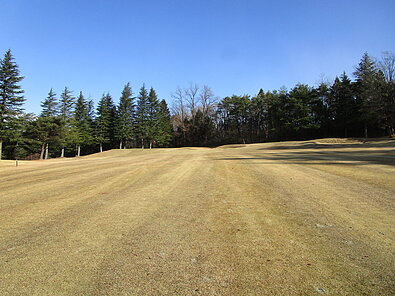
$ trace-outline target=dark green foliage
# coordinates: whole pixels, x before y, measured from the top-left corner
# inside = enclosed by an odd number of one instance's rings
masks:
[[[395,119],[395,56],[387,52],[380,63],[376,63],[368,54],[364,54],[354,73],[356,80],[352,82],[345,73],[335,79],[333,84],[322,83],[315,88],[305,84],[298,84],[289,91],[285,89],[264,92],[261,88],[256,96],[238,95],[217,99],[208,85],[201,88],[192,83],[187,89],[178,88],[173,97],[172,116],[165,100],[159,100],[156,91],[151,87],[149,91],[142,85],[135,105],[129,82],[124,86],[118,106],[115,106],[111,96],[107,93],[102,96],[95,112],[93,101],[86,101],[81,91],[77,101],[66,86],[57,102],[55,91],[50,90],[47,97],[42,103],[42,111],[39,117],[23,113],[22,105],[24,101],[23,92],[19,84],[22,78],[9,50],[1,61],[0,74],[0,154],[10,158],[23,157],[42,158],[62,156],[78,155],[96,152],[98,143],[101,150],[114,148],[186,146],[208,146],[232,143],[248,143],[278,140],[293,140],[326,137],[351,137],[372,136],[394,135]]]
[[[72,118],[73,113],[74,109],[75,99],[72,95],[72,93],[66,86],[61,94],[60,105],[60,111],[59,113],[63,120],[67,121]]]
[[[268,101],[265,94],[263,90],[261,89],[256,97],[251,98],[251,111],[250,111],[252,122],[252,128],[255,132],[251,135],[254,139],[258,141],[268,137],[269,131],[268,126],[269,112],[269,108]]]
[[[228,134],[231,139],[237,139],[238,143],[239,142],[247,143],[250,129],[250,112],[251,102],[249,96],[240,96],[232,95],[234,96],[224,98],[221,103],[219,108],[220,108],[222,113],[225,117],[223,121],[223,128]]]
[[[59,143],[63,134],[63,130],[64,124],[60,117],[50,116],[43,117],[41,116],[33,121],[29,122],[27,129],[24,135],[29,141],[30,154],[34,154],[40,151],[40,159],[43,159],[49,157],[45,152],[47,148],[53,151],[52,147],[59,147]],[[54,156],[60,156],[52,152],[51,154]]]
[[[353,91],[353,87],[351,81],[344,72],[339,79],[337,76],[330,90],[330,95],[331,113],[332,119],[334,124],[333,125],[335,136],[339,136],[346,137],[350,135],[350,131],[353,131],[357,123],[358,119],[358,113],[355,96]]]
[[[10,50],[7,50],[4,56],[0,61],[0,160],[2,156],[2,147],[4,142],[8,145],[16,143],[20,140],[22,127],[22,122],[21,118],[23,109],[22,106],[25,100],[21,87],[19,84],[24,77],[19,76],[19,70],[18,66],[15,62]]]
[[[58,111],[58,103],[56,98],[56,94],[53,90],[52,88],[51,88],[46,99],[41,103],[42,111],[40,116],[42,117],[46,117],[57,116],[59,112]]]
[[[252,98],[248,96],[237,96],[227,97],[222,100],[219,106],[218,116],[220,117],[219,126],[225,136],[225,142],[243,142],[241,143],[269,140],[304,138],[312,137],[321,126],[321,123],[325,121],[325,113],[326,109],[322,100],[317,91],[306,85],[299,84],[293,88],[290,92],[283,90],[279,92],[275,91],[266,93],[261,89],[257,96]]]
[[[156,92],[153,88],[151,88],[147,100],[147,126],[146,128],[147,132],[147,139],[149,143],[150,149],[157,140],[157,138],[159,134],[160,129],[159,122],[159,113],[160,111],[159,106],[160,108],[159,103]]]
[[[53,147],[59,148],[63,148],[63,144],[66,140],[66,131],[68,131],[64,117],[59,116],[58,103],[56,99],[56,95],[52,88],[51,88],[46,99],[41,103],[42,110],[39,118],[31,122],[28,133],[31,137],[31,145],[34,145],[34,143],[38,143],[40,147],[40,159],[48,158],[50,154],[55,155],[49,152],[54,150]]]
[[[115,134],[116,138],[120,143],[120,149],[128,142],[132,141],[134,136],[134,104],[132,95],[132,91],[129,82],[124,87],[117,110],[116,132]]]
[[[368,138],[368,127],[375,127],[378,123],[379,116],[382,112],[382,96],[384,76],[383,73],[378,70],[377,66],[371,57],[366,53],[365,53],[355,71],[353,74],[356,78],[355,87],[357,103],[359,107],[360,114],[360,118],[364,126],[364,136]]]
[[[81,129],[82,130],[88,130],[90,126],[89,109],[89,105],[87,101],[85,99],[82,92],[81,91],[78,98],[77,98],[74,116],[74,119],[77,124]]]
[[[148,146],[151,148],[155,146],[163,147],[168,146],[172,139],[172,128],[170,120],[170,113],[166,103],[163,99],[160,103],[154,89],[150,88],[149,94],[147,91],[144,85],[143,85],[139,93],[136,111],[136,128],[137,146],[144,148]]]
[[[168,108],[167,104],[165,100],[162,100],[159,104],[158,113],[157,117],[158,115],[157,130],[155,136],[155,140],[158,146],[161,147],[166,147],[171,143],[173,131],[170,119],[170,112]]]
[[[95,137],[96,141],[100,146],[102,150],[103,145],[107,149],[115,147],[114,137],[114,133],[116,118],[116,108],[114,105],[112,98],[109,93],[104,94],[98,104],[97,111],[97,116],[95,122]]]
[[[312,108],[315,115],[314,119],[319,128],[316,132],[316,137],[326,137],[330,136],[332,132],[331,128],[331,124],[330,95],[330,85],[322,82],[315,90],[315,98],[312,103],[313,103]]]
[[[72,93],[66,86],[61,94],[59,105],[59,115],[61,119],[63,124],[62,129],[62,135],[59,141],[59,143],[61,150],[61,157],[65,156],[65,148],[70,148],[70,146],[74,141],[74,134],[73,125],[75,105],[75,99],[72,95]],[[70,153],[70,149],[68,149],[69,154]]]
[[[290,91],[286,110],[289,112],[286,115],[287,120],[286,121],[287,136],[291,138],[309,138],[314,134],[314,130],[319,129],[320,125],[317,119],[317,115],[315,111],[319,108],[315,90],[304,84],[298,84]]]
[[[179,87],[175,96],[174,114],[172,120],[174,127],[175,145],[211,145],[224,143],[251,142],[272,140],[305,139],[336,136],[350,136],[359,137],[363,135],[367,136],[368,126],[371,136],[393,135],[395,123],[395,87],[393,82],[395,73],[395,58],[391,53],[386,53],[379,69],[377,65],[368,54],[364,55],[354,74],[357,79],[353,83],[345,73],[335,80],[332,86],[323,82],[315,88],[304,84],[299,84],[289,91],[283,89],[266,93],[261,89],[255,97],[243,96],[224,97],[218,105],[214,105],[215,113],[211,113],[203,122],[211,121],[212,126],[205,130],[201,128],[198,118],[202,106],[196,105],[194,115],[183,112],[183,97]],[[201,137],[201,133],[205,133],[205,137]]]
[[[91,128],[92,120],[89,115],[90,109],[89,103],[84,98],[84,97],[81,91],[77,100],[75,109],[74,118],[72,126],[71,139],[71,143],[75,145],[77,149],[79,157],[79,151],[81,146],[86,146],[92,144],[93,138],[93,133]]]
[[[139,93],[137,106],[136,113],[136,133],[138,140],[141,144],[141,147],[144,148],[146,143],[147,143],[149,131],[149,124],[148,126],[149,118],[149,107],[148,94],[146,89],[144,85],[141,88]]]
[[[380,123],[382,128],[386,130],[387,131],[387,135],[391,136],[395,136],[395,81],[393,80],[391,81],[387,81],[385,84],[384,82],[382,98],[383,107],[383,111]]]

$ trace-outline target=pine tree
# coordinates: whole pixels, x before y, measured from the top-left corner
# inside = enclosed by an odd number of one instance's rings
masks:
[[[380,89],[380,82],[384,77],[380,78],[380,74],[378,70],[377,66],[373,59],[366,52],[362,58],[354,73],[353,73],[356,78],[356,82],[357,102],[360,108],[361,120],[364,125],[364,135],[366,139],[368,136],[368,126],[374,126],[377,122],[380,115],[381,103],[381,97],[382,93]]]
[[[117,111],[116,133],[116,137],[119,142],[119,148],[121,149],[125,146],[127,141],[131,140],[133,137],[134,110],[132,91],[129,82],[124,86]]]
[[[169,109],[165,100],[162,100],[159,104],[158,121],[156,139],[157,144],[161,147],[164,147],[169,145],[172,139],[172,133],[173,131],[170,119],[170,113]]]
[[[52,88],[51,88],[46,99],[41,103],[42,111],[40,116],[42,117],[46,117],[57,116],[58,114],[58,103],[56,98],[56,94],[53,90]]]
[[[42,110],[40,116],[36,121],[32,123],[31,128],[36,130],[32,131],[33,135],[41,144],[41,148],[40,159],[48,159],[49,153],[49,142],[54,142],[62,133],[62,121],[60,117],[57,117],[58,113],[58,103],[56,99],[56,95],[52,88],[51,88],[46,99],[41,103]]]
[[[0,60],[0,159],[1,161],[2,154],[3,142],[9,142],[17,140],[21,133],[20,120],[23,110],[22,106],[25,100],[21,87],[19,84],[24,77],[19,76],[19,70],[18,66],[15,62],[10,50],[7,50],[2,60]]]
[[[48,116],[50,117],[39,117],[30,123],[27,129],[27,135],[29,139],[35,141],[41,148],[40,159],[48,159],[49,155],[49,144],[54,145],[58,142],[60,137],[62,133],[62,121],[60,117]]]
[[[64,157],[65,149],[68,143],[72,142],[72,124],[74,107],[75,103],[75,99],[72,95],[72,93],[66,86],[61,94],[59,115],[62,120],[63,124],[62,128],[63,130],[62,136],[60,142],[62,147],[61,152],[61,157]]]
[[[356,108],[354,95],[351,81],[344,72],[340,77],[340,80],[337,76],[331,88],[330,92],[331,110],[332,115],[335,122],[335,127],[343,131],[343,136],[348,137],[350,129],[358,119],[357,118],[358,113]]]
[[[239,141],[245,144],[248,135],[249,121],[250,111],[249,113],[251,102],[249,96],[246,95],[242,96],[233,95],[232,97],[225,97],[222,101],[221,106],[222,112],[226,113],[225,124],[230,132],[231,136],[234,140]]]
[[[74,109],[75,99],[72,95],[72,92],[66,87],[65,86],[64,90],[61,95],[60,104],[60,116],[61,116],[63,120],[67,121],[68,119],[72,118],[73,111]]]
[[[387,129],[387,134],[390,136],[394,137],[395,135],[395,81],[393,80],[391,81],[386,81],[384,85],[383,100],[383,110],[384,110],[382,119],[383,123],[383,127]]]
[[[138,138],[140,139],[142,149],[144,149],[144,146],[148,136],[148,114],[149,110],[148,101],[148,96],[147,91],[144,85],[143,85],[140,90],[137,107],[136,114],[136,126]]]
[[[95,132],[96,140],[100,146],[100,152],[104,151],[103,150],[103,145],[112,146],[112,142],[114,138],[114,125],[116,112],[114,104],[112,98],[109,93],[104,94],[98,104],[97,111],[97,115],[95,123]]]
[[[88,108],[88,115],[90,123],[91,128],[93,127],[94,119],[95,115],[94,102],[93,100],[89,100],[87,104]]]
[[[151,87],[149,94],[147,98],[147,124],[146,128],[147,134],[147,139],[149,143],[149,147],[151,150],[153,143],[157,141],[156,140],[157,137],[160,132],[159,127],[159,102],[155,90]]]
[[[255,129],[254,136],[256,140],[260,140],[262,138],[262,134],[264,134],[264,138],[267,138],[269,133],[268,132],[267,120],[268,112],[268,108],[266,100],[266,95],[262,88],[260,89],[257,96],[252,98],[251,101],[251,115],[253,122],[253,128]]]
[[[81,91],[76,103],[75,111],[72,130],[72,142],[76,145],[77,151],[77,157],[79,157],[81,153],[81,146],[90,144],[92,140],[92,136],[91,123],[89,115],[89,104],[84,98],[84,97]]]

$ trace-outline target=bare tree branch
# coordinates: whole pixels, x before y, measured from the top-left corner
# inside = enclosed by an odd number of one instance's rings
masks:
[[[395,81],[395,56],[392,52],[386,51],[384,53],[383,51],[382,59],[379,63],[380,70],[384,73],[385,77],[388,82],[392,82]]]

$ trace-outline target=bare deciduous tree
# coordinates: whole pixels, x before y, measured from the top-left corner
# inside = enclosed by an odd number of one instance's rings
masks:
[[[382,59],[379,63],[380,70],[384,73],[385,77],[388,82],[394,82],[395,80],[395,56],[392,52],[386,51],[384,53],[383,51]]]
[[[198,94],[199,88],[197,84],[193,84],[191,83],[188,87],[184,89],[184,93],[186,100],[187,106],[189,110],[190,114],[192,118],[192,122],[194,122],[195,117],[198,106],[197,107],[198,101]]]
[[[178,87],[175,92],[171,94],[173,101],[171,109],[172,115],[172,122],[173,128],[175,131],[177,130],[181,131],[184,139],[185,139],[186,127],[185,125],[186,113],[185,101],[184,92],[180,87]]]
[[[199,98],[201,105],[203,115],[205,116],[209,115],[212,110],[218,102],[220,100],[216,97],[215,97],[210,87],[206,85],[205,84],[200,93]]]
[[[186,115],[185,104],[184,92],[183,91],[180,87],[178,87],[175,92],[171,94],[171,96],[173,99],[173,103],[171,109],[173,114],[179,116],[180,120],[183,121],[184,121]]]

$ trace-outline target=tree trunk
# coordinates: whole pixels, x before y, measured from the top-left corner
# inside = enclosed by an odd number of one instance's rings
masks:
[[[388,131],[388,135],[391,137],[395,135],[394,131],[394,127],[391,125],[390,127],[389,125]]]
[[[150,144],[149,149],[152,149],[152,141],[150,141]]]
[[[103,152],[102,143],[100,143],[100,152]]]
[[[367,138],[368,138],[368,127],[366,122],[365,121],[364,128],[364,137]]]
[[[45,152],[45,159],[48,159],[49,149],[49,145],[47,142]]]
[[[142,145],[142,149],[144,149],[144,139],[141,139]]]
[[[45,147],[45,143],[43,143],[41,148],[40,159],[41,160],[45,159],[44,158]]]
[[[80,150],[81,146],[79,144],[77,147],[77,157],[80,157]]]
[[[121,144],[123,144],[121,140],[120,142],[119,149],[122,149],[123,145]]]
[[[2,158],[2,149],[3,141],[0,141],[0,161]]]
[[[61,156],[59,157],[63,158],[64,156],[64,148],[62,148],[61,152]]]

